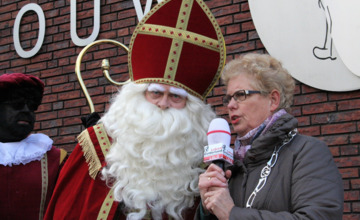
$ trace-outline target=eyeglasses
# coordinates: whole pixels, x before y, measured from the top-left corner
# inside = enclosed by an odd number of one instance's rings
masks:
[[[23,109],[26,104],[30,111],[34,111],[37,110],[38,106],[38,104],[35,100],[20,98],[18,99],[17,99],[9,101],[1,102],[1,104],[7,104],[11,106],[14,110],[19,110]]]
[[[232,98],[234,98],[234,100],[238,102],[243,101],[247,98],[247,95],[256,94],[261,94],[261,91],[249,90],[238,90],[232,95],[227,95],[223,97],[223,103],[226,107],[228,105]]]

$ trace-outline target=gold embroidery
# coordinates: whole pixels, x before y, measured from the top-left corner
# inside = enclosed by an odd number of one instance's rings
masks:
[[[100,210],[97,217],[97,220],[103,220],[107,219],[107,218],[109,214],[114,201],[113,190],[114,189],[111,189],[104,200]]]
[[[47,193],[48,189],[48,160],[46,152],[40,162],[41,164],[41,183],[42,181],[41,194],[40,207],[39,216],[39,220],[41,220],[43,219],[45,203]]]
[[[214,77],[210,87],[201,95],[205,98],[215,86],[217,81],[219,78],[226,61],[226,48],[225,41],[222,34],[221,29],[217,22],[215,17],[213,15],[210,10],[205,3],[201,0],[196,0],[196,1],[200,6],[203,10],[213,25],[215,29],[218,39],[219,44],[218,47],[220,51],[219,56],[220,54],[220,58],[218,68],[216,75],[216,77]]]
[[[84,130],[77,138],[84,154],[85,159],[89,166],[89,174],[91,178],[95,179],[98,173],[102,166],[97,154],[95,148],[88,132],[88,130]],[[108,153],[111,146],[110,140],[109,140],[104,128],[102,124],[98,124],[93,127],[97,138],[101,149],[104,156]]]
[[[146,24],[147,20],[158,10],[167,4],[171,0],[163,0],[162,2],[154,6],[144,17],[139,23],[134,31],[129,44],[130,51],[128,55],[129,70],[130,78],[136,82],[134,83],[149,83],[153,82],[162,83],[186,89],[187,91],[203,100],[215,86],[217,81],[220,77],[221,73],[226,61],[226,50],[225,41],[222,34],[221,29],[212,13],[205,3],[201,0],[182,0],[182,9],[185,8],[185,12],[180,10],[176,27],[169,27],[160,25]],[[144,34],[175,39],[183,42],[187,42],[219,53],[219,64],[215,75],[209,87],[201,94],[198,93],[180,83],[174,82],[175,75],[167,73],[165,73],[163,79],[157,78],[145,78],[134,80],[132,65],[132,55],[131,48],[133,48],[134,42],[138,34]],[[218,39],[213,39],[187,30],[187,23],[190,20],[181,18],[190,14],[192,7],[195,2],[199,5],[212,24],[216,33]],[[172,63],[169,59],[167,63]],[[186,10],[190,10],[187,13]]]
[[[84,130],[77,138],[84,154],[85,159],[88,164],[89,168],[89,174],[92,179],[95,179],[99,170],[101,169],[101,164],[99,159],[96,153],[95,148],[89,135],[88,130]]]
[[[168,59],[164,75],[165,80],[166,79],[175,80],[175,78],[177,70],[179,59],[180,61],[179,56],[180,56],[183,44],[183,41],[177,40],[178,39],[173,39],[172,43],[168,57]]]
[[[105,157],[109,151],[111,146],[110,140],[109,140],[106,132],[104,128],[103,124],[99,124],[95,126],[94,127],[95,133],[96,135],[100,146],[103,154],[104,156]]]
[[[196,33],[188,31],[170,27],[168,27],[160,25],[144,24],[140,30],[139,29],[138,33],[151,35],[171,38],[187,42],[202,47],[218,52],[220,51],[220,48],[219,41]]]

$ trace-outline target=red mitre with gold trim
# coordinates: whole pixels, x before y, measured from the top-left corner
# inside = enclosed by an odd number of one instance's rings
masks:
[[[140,22],[137,26],[132,36],[129,48],[129,72],[131,80],[137,83],[163,83],[185,89],[189,93],[204,100],[219,78],[225,62],[226,49],[224,39],[220,28],[210,10],[202,0],[164,0],[153,8]]]

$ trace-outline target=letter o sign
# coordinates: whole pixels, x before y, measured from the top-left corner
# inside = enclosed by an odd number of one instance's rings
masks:
[[[40,49],[42,45],[44,40],[46,24],[45,21],[45,17],[43,11],[40,6],[34,3],[30,3],[24,6],[23,6],[17,15],[15,21],[14,25],[13,34],[14,46],[16,51],[19,55],[20,56],[24,58],[28,58],[34,56]],[[38,39],[36,44],[34,48],[28,51],[23,50],[20,43],[19,32],[20,23],[23,16],[27,11],[33,11],[37,14],[39,22],[39,28]]]

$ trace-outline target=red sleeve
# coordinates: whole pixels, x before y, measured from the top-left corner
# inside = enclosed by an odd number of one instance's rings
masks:
[[[89,168],[84,156],[84,153],[80,144],[78,144],[65,163],[59,175],[59,177],[45,215],[45,220],[50,220],[57,219],[55,220],[70,219],[96,219],[103,203],[110,190],[110,188],[106,186],[106,183],[100,179],[100,174],[98,174],[94,180],[89,174]],[[114,202],[111,207],[108,219],[112,219],[112,217],[115,213],[118,203]],[[91,137],[94,137],[91,132]]]

